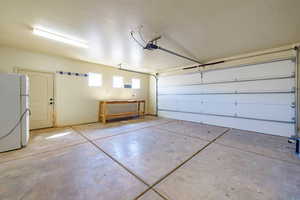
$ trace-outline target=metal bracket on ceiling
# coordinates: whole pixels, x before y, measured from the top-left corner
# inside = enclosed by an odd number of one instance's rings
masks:
[[[119,64],[118,65],[120,70],[122,70],[122,63],[121,63]]]

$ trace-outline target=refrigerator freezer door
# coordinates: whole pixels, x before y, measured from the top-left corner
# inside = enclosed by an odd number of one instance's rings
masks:
[[[29,140],[29,100],[29,80],[27,76],[26,75],[22,75],[20,76],[21,82],[21,113],[22,115],[25,111],[26,112],[23,118],[20,127],[21,125],[21,138],[22,146],[26,146]]]
[[[8,135],[7,135],[10,131],[15,126],[19,119],[21,113],[20,112],[20,76],[14,75],[0,74],[0,97],[1,95],[0,102],[0,152],[16,149],[21,147],[20,125],[16,129]]]

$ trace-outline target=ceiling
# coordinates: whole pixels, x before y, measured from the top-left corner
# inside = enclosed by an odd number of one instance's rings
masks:
[[[116,66],[120,63],[129,68],[145,71],[155,71],[167,68],[189,65],[193,63],[160,51],[148,51],[141,48],[133,41],[129,34],[131,30],[136,30],[138,26],[143,25],[142,31],[145,38],[150,39],[158,35],[162,35],[159,45],[166,48],[197,59],[201,61],[206,61],[218,58],[231,56],[293,43],[300,41],[300,0],[294,0],[228,0],[224,1],[214,0],[87,0],[2,0],[0,10],[0,45],[4,45],[27,49],[106,65]],[[38,37],[32,34],[32,28],[35,24],[88,41],[89,49],[82,49]]]

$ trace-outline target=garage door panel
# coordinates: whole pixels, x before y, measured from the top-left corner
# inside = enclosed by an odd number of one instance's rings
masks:
[[[259,79],[270,78],[283,77],[292,76],[294,73],[294,63],[290,60],[283,60],[285,61],[280,61],[255,65],[248,66],[235,68],[223,69],[225,70],[212,71],[208,73],[203,76],[203,82],[206,83],[224,81],[244,80],[253,79]]]
[[[227,103],[223,104],[209,103],[200,103],[192,105],[187,103],[188,104],[178,103],[160,105],[158,109],[165,110],[170,110],[186,112],[202,113],[219,115],[234,116],[257,119],[268,120],[292,122],[295,115],[295,110],[289,105],[271,105],[249,104],[233,104]]]
[[[213,114],[236,115],[240,116],[264,119],[276,120],[285,121],[291,121],[294,116],[295,110],[292,106],[294,101],[294,94],[276,94],[272,95],[268,94],[261,94],[254,96],[250,94],[235,94],[233,95],[196,95],[192,96],[184,95],[163,95],[158,103],[159,109],[174,110],[178,110],[192,112],[203,112]]]
[[[236,106],[233,104],[223,104],[219,105],[211,103],[202,103],[204,104],[192,105],[189,104],[185,105],[181,104],[163,105],[160,106],[159,109],[164,110],[173,110],[185,112],[205,113],[209,114],[213,114],[226,115],[233,116],[236,112]],[[219,108],[221,107],[222,109]]]
[[[253,93],[258,92],[256,93],[265,92],[288,92],[293,90],[294,84],[294,79],[290,78],[291,79],[268,80],[257,81],[245,82],[239,82],[219,84],[201,85],[180,86],[168,87],[160,87],[158,91],[160,95],[161,94],[186,94],[186,95],[190,94],[213,93],[245,93],[249,92]]]
[[[293,93],[274,93],[270,94],[255,94],[257,95],[249,94],[224,94],[202,95],[160,95],[159,98],[159,103],[162,102],[167,102],[171,103],[174,101],[188,101],[192,103],[190,104],[194,104],[191,102],[199,102],[203,101],[204,102],[225,103],[246,103],[267,104],[280,104],[278,105],[285,104],[292,105],[292,104],[295,100],[295,94]]]
[[[169,118],[180,120],[183,120],[196,122],[203,123],[203,121],[206,116],[202,115],[194,114],[185,113],[177,112],[161,111],[159,111],[158,114],[159,116]]]
[[[295,110],[289,105],[272,105],[252,104],[238,104],[236,109],[237,111],[237,116],[262,119],[272,120],[281,121],[293,121],[293,118],[295,114]]]
[[[281,61],[260,64],[233,68],[229,68],[221,70],[211,71],[207,72],[203,72],[202,77],[200,72],[191,74],[187,74],[170,76],[163,77],[163,79],[160,79],[159,82],[160,86],[168,86],[177,85],[207,83],[226,81],[245,80],[257,79],[272,78],[286,77],[293,76],[295,72],[294,62],[290,60],[285,60]]]
[[[222,103],[218,104],[214,103],[204,103],[204,107],[203,111],[204,113],[215,114],[222,115],[226,115],[233,116],[236,111],[236,106],[232,103]]]
[[[162,86],[182,85],[186,84],[190,84],[201,83],[201,74],[199,73],[196,73],[192,74],[185,74],[181,75],[167,76],[162,79],[159,80],[159,85]]]
[[[213,103],[234,103],[236,100],[236,96],[234,95],[224,95],[220,94],[222,95],[162,95],[159,97],[160,99],[159,103],[164,102],[171,102],[178,101],[182,103],[183,102],[187,102],[190,104],[196,104],[208,102]]]
[[[295,100],[295,94],[293,93],[283,93],[277,94],[279,93],[275,93],[271,94],[255,94],[257,95],[249,94],[242,94],[234,95],[234,98],[237,103],[247,103],[266,104],[279,104],[277,105],[286,104],[291,105]]]
[[[289,137],[294,134],[294,124],[288,123],[280,123],[264,121],[253,120],[236,118],[227,117],[211,116],[195,114],[175,112],[161,111],[158,112],[159,116],[176,119],[181,120],[193,121],[196,122],[210,124],[227,127],[245,130],[254,131],[256,132],[269,134],[282,136]]]
[[[212,124],[228,127],[258,132],[263,133],[271,134],[273,135],[288,136],[292,135],[294,131],[294,127],[293,124],[285,123],[278,123],[263,121],[245,119],[235,118],[231,118],[229,117],[227,118],[215,116],[208,116],[203,118],[203,123]]]

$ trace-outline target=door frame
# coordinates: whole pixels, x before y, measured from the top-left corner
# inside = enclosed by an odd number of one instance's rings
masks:
[[[22,74],[20,73],[21,71],[34,72],[40,73],[51,74],[53,77],[53,95],[55,102],[54,100],[53,111],[53,122],[52,120],[53,126],[51,127],[56,127],[57,125],[57,109],[56,105],[57,103],[56,85],[56,73],[54,72],[43,70],[36,70],[28,68],[19,67],[15,67],[13,71],[14,71],[14,73]]]

